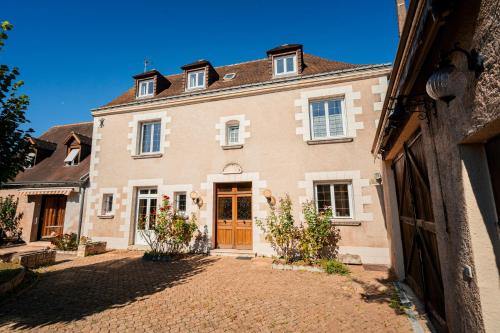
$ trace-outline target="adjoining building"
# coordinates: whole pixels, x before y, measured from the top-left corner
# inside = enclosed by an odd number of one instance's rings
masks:
[[[63,233],[79,233],[83,221],[85,192],[89,185],[89,172],[92,137],[92,122],[54,126],[37,138],[30,139],[35,149],[30,155],[31,166],[18,174],[15,179],[2,185],[0,192],[0,197],[11,195],[19,198],[18,212],[24,214],[21,221],[22,229],[22,239],[27,242],[32,242],[40,240],[47,240]]]
[[[383,178],[385,213],[391,248],[391,262],[398,277],[406,282],[423,302],[434,325],[439,331],[464,332],[498,332],[500,327],[500,251],[499,228],[500,204],[500,56],[499,48],[500,28],[498,1],[431,1],[417,0],[410,3],[374,143],[373,152],[383,160]]]
[[[342,236],[341,252],[360,255],[364,263],[389,263],[389,253],[378,182],[379,162],[375,162],[369,149],[381,111],[390,65],[356,65],[328,60],[304,53],[301,44],[285,45],[269,50],[266,58],[227,66],[215,67],[205,59],[182,66],[180,74],[164,76],[156,69],[134,76],[134,86],[107,105],[93,110],[94,123],[92,163],[90,167],[91,185],[83,233],[95,240],[104,240],[113,248],[141,247],[144,243],[138,228],[148,228],[148,223],[136,223],[140,219],[152,221],[162,193],[172,197],[177,209],[197,216],[200,230],[207,233],[213,251],[243,251],[260,254],[272,254],[271,249],[254,221],[267,215],[268,206],[264,191],[278,197],[289,194],[294,204],[295,213],[299,218],[301,204],[308,200],[315,200],[320,208],[331,205],[335,213],[334,223],[340,227]]]

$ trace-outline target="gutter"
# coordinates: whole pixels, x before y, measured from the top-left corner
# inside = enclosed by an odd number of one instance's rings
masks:
[[[83,186],[88,182],[89,178],[89,174],[86,174],[80,178],[81,183],[80,188],[80,192],[79,190],[80,196],[79,195],[80,204],[79,215],[77,233],[77,243],[79,244],[80,243],[82,224],[83,226],[83,217],[85,202],[85,198],[86,186]]]
[[[222,88],[209,91],[199,91],[186,94],[165,97],[147,100],[142,100],[121,104],[110,106],[105,106],[93,109],[91,109],[92,113],[102,111],[131,106],[159,103],[166,101],[181,99],[191,97],[212,95],[223,92],[241,90],[247,88],[270,86],[279,83],[286,83],[299,81],[314,78],[318,78],[334,76],[339,76],[345,74],[364,72],[381,69],[386,69],[391,67],[391,63],[383,63],[385,64],[367,65],[354,68],[329,72],[296,77],[286,78],[242,85],[233,87]]]

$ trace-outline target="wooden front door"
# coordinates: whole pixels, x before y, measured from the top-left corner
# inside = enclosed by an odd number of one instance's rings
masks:
[[[41,236],[38,238],[47,238],[52,237],[63,234],[64,218],[65,214],[65,210],[67,197],[64,195],[53,195],[49,196],[44,196],[43,201],[41,215],[41,225],[39,235]]]
[[[216,248],[252,249],[252,200],[251,183],[238,183],[234,184],[221,184],[217,186],[216,191],[217,200],[216,209]]]
[[[428,174],[425,161],[423,141],[420,133],[417,133],[413,139],[405,143],[402,151],[392,165],[395,175],[403,250],[405,269],[405,278],[407,283],[424,303],[432,322],[439,331],[447,331],[446,324],[443,287],[438,249]]]

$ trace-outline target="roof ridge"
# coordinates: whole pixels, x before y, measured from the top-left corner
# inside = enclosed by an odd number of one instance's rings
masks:
[[[93,122],[91,121],[86,121],[88,122],[71,123],[72,124],[55,125],[50,128],[58,127],[71,126],[83,124],[93,124]]]

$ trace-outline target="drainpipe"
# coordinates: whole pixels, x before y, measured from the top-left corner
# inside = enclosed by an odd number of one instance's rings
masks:
[[[403,30],[404,24],[406,17],[406,7],[405,0],[395,0],[396,2],[396,8],[398,23],[398,28],[399,36],[400,38]]]
[[[84,203],[85,193],[86,188],[84,186],[80,185],[80,203],[79,218],[78,222],[77,239],[77,243],[79,244],[81,236],[81,231],[83,220]]]

